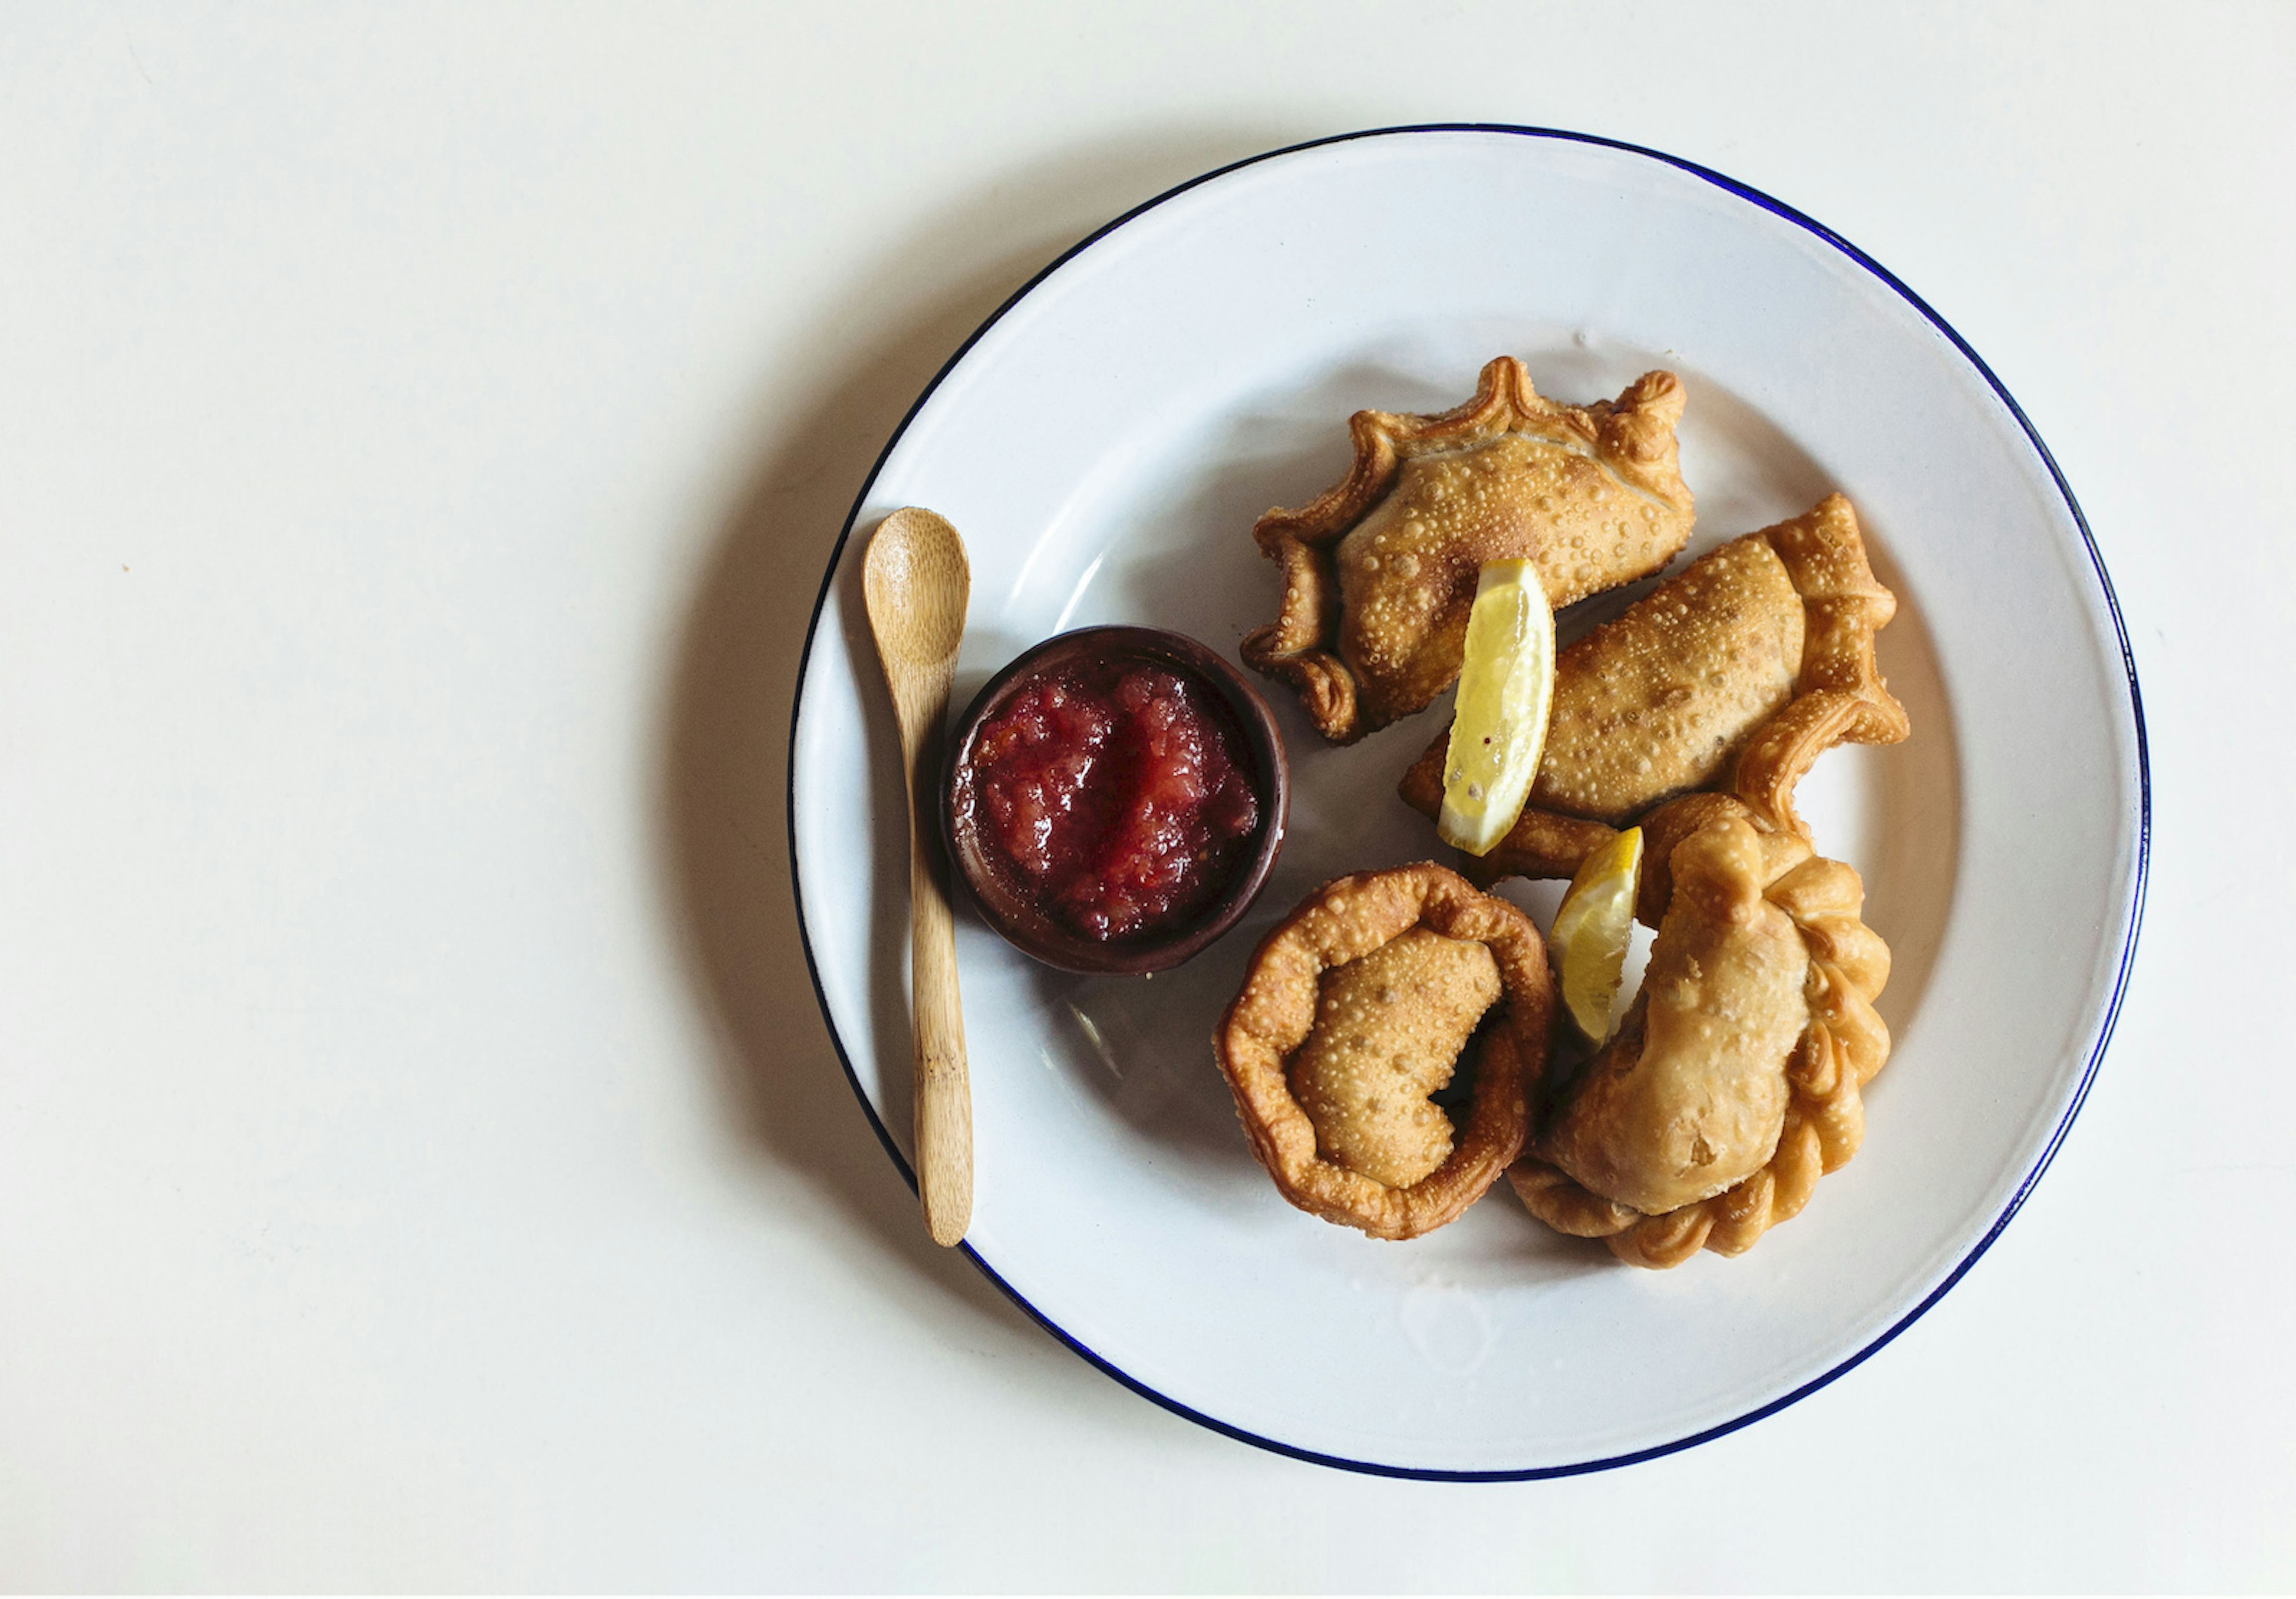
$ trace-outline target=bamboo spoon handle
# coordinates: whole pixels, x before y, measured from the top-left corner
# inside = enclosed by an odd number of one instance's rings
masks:
[[[969,1224],[972,1185],[972,1125],[968,1072],[946,860],[931,821],[938,801],[939,725],[947,697],[948,677],[944,672],[928,705],[920,704],[914,718],[905,705],[901,719],[910,806],[911,925],[916,1173],[927,1229],[936,1242],[947,1247],[960,1242]]]

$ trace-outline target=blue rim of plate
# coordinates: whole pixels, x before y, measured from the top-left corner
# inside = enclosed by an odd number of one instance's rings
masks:
[[[988,1280],[1050,1335],[1126,1388],[1172,1413],[1224,1436],[1292,1458],[1361,1473],[1408,1480],[1462,1482],[1514,1481],[1570,1476],[1617,1468],[1685,1450],[1748,1426],[1814,1393],[1855,1368],[1894,1340],[1954,1287],[1998,1237],[2046,1169],[2084,1103],[2112,1034],[2133,964],[2147,893],[2152,813],[2148,744],[2136,669],[2117,595],[2085,515],[2054,458],[2018,402],[1967,340],[1921,297],[1872,257],[1812,217],[1768,194],[1697,163],[1631,143],[1567,130],[1496,123],[1446,122],[1379,127],[1309,140],[1228,163],[1173,186],[1096,228],[1032,275],[972,332],[921,392],[890,437],[857,494],[829,559],[807,629],[793,699],[785,804],[791,881],[801,943],[819,1008],[848,1082],[885,1151],[914,1192],[915,1174],[867,1097],[831,1015],[807,923],[796,836],[797,745],[811,649],[845,547],[888,457],[940,385],[986,333],[1055,271],[1108,235],[1179,195],[1234,171],[1306,150],[1374,138],[1436,133],[1487,133],[1606,148],[1653,160],[1693,176],[1807,231],[1883,283],[1943,334],[1983,378],[2013,416],[2048,472],[2079,532],[2117,636],[2136,738],[2139,802],[2136,860],[2128,932],[2096,1040],[2070,1103],[2038,1158],[1988,1231],[1936,1288],[1872,1342],[1816,1377],[1739,1417],[1657,1446],[1588,1461],[1515,1470],[1458,1470],[1398,1466],[1333,1456],[1261,1436],[1202,1413],[1150,1387],[1076,1339],[1018,1292],[967,1242],[956,1246]]]

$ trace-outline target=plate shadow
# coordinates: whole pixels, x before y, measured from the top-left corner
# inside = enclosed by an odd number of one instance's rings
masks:
[[[845,521],[880,452],[919,393],[984,319],[1046,264],[1107,218],[1196,173],[1308,136],[1312,130],[1274,126],[1179,129],[1069,149],[957,199],[893,245],[834,302],[820,308],[791,356],[760,381],[762,423],[705,554],[668,667],[658,727],[656,850],[665,909],[696,997],[718,1035],[710,1067],[732,1129],[755,1154],[797,1173],[882,1253],[882,1265],[967,1308],[974,1337],[1001,1327],[1010,1341],[1046,1348],[1020,1311],[955,1252],[930,1243],[911,1193],[879,1144],[842,1072],[808,973],[786,841],[789,726],[815,594]],[[889,751],[895,735],[889,701],[870,708]]]

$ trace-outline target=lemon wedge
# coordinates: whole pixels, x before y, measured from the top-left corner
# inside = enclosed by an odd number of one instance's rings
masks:
[[[1643,857],[1643,832],[1638,826],[1620,833],[1588,856],[1576,873],[1557,913],[1550,937],[1559,972],[1562,1000],[1573,1021],[1597,1046],[1606,1040],[1628,945]]]
[[[1516,824],[1539,767],[1552,704],[1555,654],[1553,614],[1533,562],[1505,559],[1483,564],[1469,616],[1452,730],[1445,764],[1445,788],[1437,831],[1445,842],[1479,857],[1487,854]]]

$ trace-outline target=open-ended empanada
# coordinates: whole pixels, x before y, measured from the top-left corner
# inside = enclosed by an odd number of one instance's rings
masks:
[[[1287,1200],[1302,1210],[1384,1239],[1410,1239],[1451,1220],[1484,1193],[1522,1148],[1533,1092],[1546,1062],[1554,1005],[1543,939],[1521,911],[1439,865],[1423,864],[1343,877],[1318,890],[1267,934],[1214,1037],[1215,1051],[1254,1152]],[[1474,1077],[1459,1126],[1432,1100],[1470,1056]]]
[[[1874,577],[1850,502],[1833,493],[1804,514],[1718,546],[1560,652],[1542,766],[1521,820],[1499,845],[1467,869],[1480,882],[1507,876],[1569,877],[1588,853],[1656,805],[1679,793],[1711,788],[1734,793],[1769,825],[1808,838],[1792,806],[1792,789],[1819,753],[1839,742],[1891,743],[1906,738],[1909,723],[1875,664],[1875,636],[1895,613],[1896,597]],[[1432,818],[1441,806],[1447,727],[1398,785],[1406,801]]]
[[[1687,541],[1693,502],[1677,471],[1675,425],[1685,407],[1681,383],[1669,372],[1645,373],[1617,398],[1578,408],[1538,396],[1521,362],[1503,356],[1484,366],[1476,395],[1464,406],[1436,416],[1358,411],[1349,423],[1357,457],[1347,479],[1300,510],[1270,510],[1253,529],[1263,552],[1282,563],[1285,586],[1280,618],[1242,641],[1245,662],[1293,686],[1322,735],[1342,744],[1427,705],[1457,677],[1467,619],[1482,563],[1510,557],[1534,560],[1549,601],[1556,608],[1659,570]]]
[[[1603,1238],[1620,1259],[1644,1267],[1674,1267],[1703,1247],[1734,1255],[1802,1209],[1820,1176],[1849,1160],[1863,1139],[1862,1089],[1887,1061],[1890,1035],[1872,1005],[1889,977],[1889,948],[1861,920],[1863,885],[1850,866],[1816,856],[1800,835],[1767,826],[1738,799],[1704,792],[1664,806],[1645,823],[1647,868],[1636,914],[1658,929],[1641,990],[1619,1032],[1539,1109],[1530,1151],[1508,1176],[1532,1214],[1566,1234]]]

